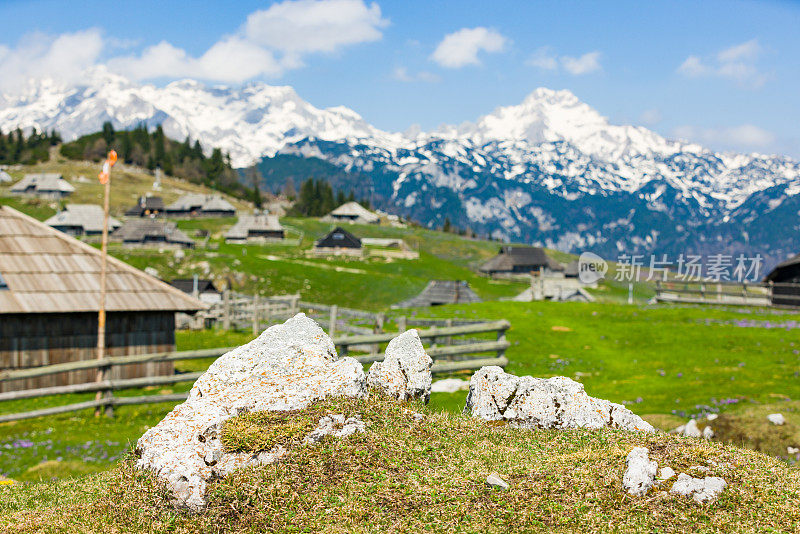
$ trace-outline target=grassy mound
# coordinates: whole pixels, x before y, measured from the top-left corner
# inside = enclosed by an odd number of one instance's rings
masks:
[[[150,475],[134,471],[130,458],[110,473],[66,482],[0,488],[0,529],[14,532],[406,532],[414,530],[440,532],[598,531],[623,530],[671,532],[740,531],[793,531],[800,522],[800,471],[757,452],[664,434],[647,435],[608,430],[527,431],[478,421],[465,416],[431,412],[421,405],[408,405],[374,397],[368,400],[332,399],[300,411],[283,414],[251,414],[228,421],[223,432],[225,446],[232,450],[261,450],[281,443],[291,452],[279,463],[240,471],[211,486],[209,508],[199,515],[174,510],[162,486]],[[626,495],[621,484],[626,454],[635,445],[650,447],[651,458],[680,472],[703,476],[697,466],[708,468],[708,475],[723,476],[729,485],[717,502],[705,506],[667,492],[672,482],[663,483],[643,499]],[[326,439],[314,447],[300,444],[298,437],[324,414],[356,414],[367,423],[367,431],[342,439]],[[506,492],[488,487],[484,481],[491,472],[497,472],[512,486]]]

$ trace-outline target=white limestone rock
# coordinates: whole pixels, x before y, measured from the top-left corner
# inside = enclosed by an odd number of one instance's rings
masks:
[[[773,424],[778,426],[786,424],[785,423],[785,419],[783,415],[784,414],[778,413],[768,414],[767,417],[768,421]]]
[[[505,490],[509,489],[509,484],[505,481],[496,473],[491,473],[486,480],[486,484],[491,487],[495,487],[500,489]]]
[[[659,481],[665,481],[670,479],[675,476],[675,472],[670,466],[665,466],[659,470],[658,477]]]
[[[707,426],[703,429],[702,434],[703,438],[709,440],[713,438],[715,434],[711,426]]]
[[[657,462],[649,460],[649,449],[642,447],[634,447],[629,453],[626,458],[626,469],[623,476],[623,486],[628,493],[635,496],[644,496],[654,484],[657,471]]]
[[[587,396],[583,385],[565,377],[556,377],[545,379],[528,376],[518,377],[504,372],[499,366],[482,367],[472,377],[464,411],[471,413],[473,417],[491,421],[505,420],[517,427],[535,429],[570,428],[585,428],[596,429],[607,427],[635,431],[654,432],[654,427],[621,405]]]
[[[348,436],[358,432],[364,432],[366,427],[365,423],[356,417],[345,418],[344,414],[333,414],[320,419],[317,428],[310,433],[304,438],[304,442],[308,444],[315,444],[320,442],[324,437],[329,436],[340,438]]]
[[[331,396],[362,396],[366,394],[366,381],[361,364],[353,358],[338,359],[333,342],[314,321],[299,313],[284,323],[267,329],[256,339],[219,357],[194,384],[186,401],[173,409],[162,421],[146,432],[136,443],[137,467],[155,471],[159,478],[166,481],[179,503],[195,509],[205,506],[205,492],[208,482],[243,466],[273,461],[283,453],[279,450],[258,452],[254,455],[224,453],[220,437],[223,422],[232,417],[249,411],[302,409],[315,400]]]
[[[367,385],[381,390],[387,394],[402,401],[421,398],[427,403],[430,395],[432,378],[431,373],[432,360],[425,351],[416,330],[412,329],[403,333],[391,340],[386,349],[383,362],[375,362],[370,368],[367,378]]]
[[[696,420],[692,419],[687,422],[687,423],[684,427],[682,433],[683,436],[690,437],[699,438],[703,435],[698,426]]]
[[[715,500],[722,492],[727,485],[724,479],[717,477],[706,477],[702,479],[692,477],[682,472],[671,488],[670,493],[690,497],[698,503],[702,503]]]

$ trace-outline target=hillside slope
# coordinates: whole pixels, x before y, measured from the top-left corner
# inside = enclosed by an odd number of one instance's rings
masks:
[[[281,419],[246,416],[227,422],[235,427],[237,439],[222,438],[230,450],[258,450],[276,443],[290,443],[302,419],[325,413],[357,414],[368,423],[366,431],[341,439],[326,439],[317,446],[290,445],[289,454],[277,463],[236,472],[210,489],[210,507],[197,515],[174,510],[163,488],[150,476],[133,470],[130,458],[112,472],[76,481],[0,487],[0,525],[8,532],[306,532],[470,532],[575,531],[742,532],[759,531],[792,532],[800,522],[800,472],[762,454],[693,439],[657,434],[579,430],[527,431],[489,424],[460,415],[436,414],[419,405],[410,406],[374,397],[367,400],[327,400]],[[700,505],[687,498],[669,493],[672,481],[660,484],[644,498],[627,495],[621,483],[627,453],[635,446],[648,446],[652,459],[679,472],[723,477],[729,484],[716,502]],[[506,492],[486,485],[484,480],[495,471],[511,485]],[[424,414],[420,421],[414,415],[415,410]]]

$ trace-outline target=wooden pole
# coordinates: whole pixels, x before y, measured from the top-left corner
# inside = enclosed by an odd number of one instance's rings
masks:
[[[100,287],[101,285],[98,319],[97,359],[101,361],[105,358],[106,340],[106,317],[107,265],[108,228],[110,195],[110,169],[116,160],[116,154],[112,149],[100,177],[102,182],[104,178],[104,211],[101,250],[101,266]],[[102,382],[108,379],[109,366],[98,367],[96,382]],[[114,394],[110,391],[97,391],[96,401],[100,401],[101,397],[109,397]],[[113,405],[110,403],[105,405],[105,416],[113,417]],[[95,416],[100,416],[101,406],[96,406]]]
[[[338,311],[338,306],[334,304],[331,307],[330,311],[329,336],[334,338],[336,328],[336,324]]]

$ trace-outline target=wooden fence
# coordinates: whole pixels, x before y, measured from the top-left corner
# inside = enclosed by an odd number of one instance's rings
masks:
[[[505,366],[508,362],[504,351],[510,346],[506,339],[506,331],[511,326],[507,320],[431,328],[417,331],[426,346],[426,351],[434,361],[432,373],[449,373],[465,370],[472,370],[491,365]],[[109,417],[113,414],[113,406],[144,404],[181,401],[187,397],[187,393],[118,397],[114,397],[114,391],[195,381],[202,372],[177,374],[95,382],[0,393],[0,402],[76,393],[103,392],[99,399],[25,412],[0,415],[0,423],[101,407]],[[107,371],[114,367],[149,362],[161,362],[220,357],[234,347],[115,357],[111,357],[100,360],[89,360],[0,372],[0,382],[48,375],[68,371],[99,368]],[[365,364],[382,360],[384,356],[381,348],[399,333],[391,332],[333,338],[341,356],[350,355]],[[482,335],[484,339],[473,339],[466,343],[452,343],[456,337]],[[365,353],[355,354],[366,347],[373,349]],[[494,334],[495,339],[485,339],[487,334]],[[478,356],[489,353],[495,353],[492,357]]]
[[[701,281],[656,281],[656,300],[660,302],[668,302],[746,306],[771,306],[795,308],[800,306],[800,284],[772,283],[744,283]]]

